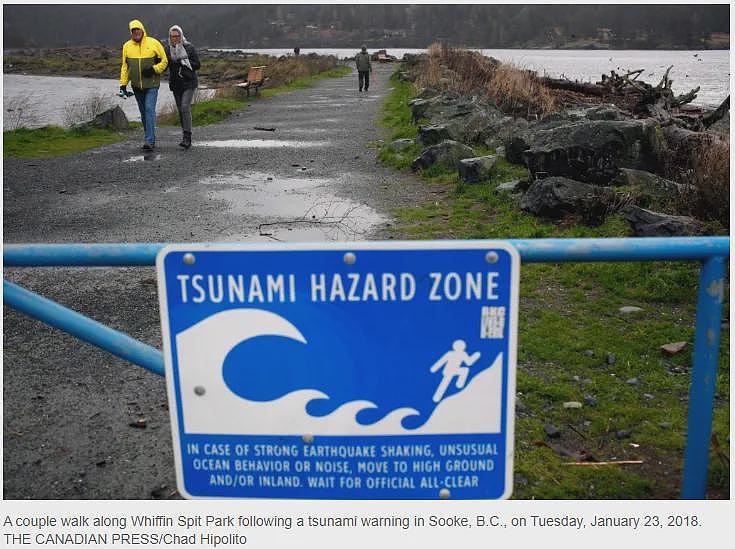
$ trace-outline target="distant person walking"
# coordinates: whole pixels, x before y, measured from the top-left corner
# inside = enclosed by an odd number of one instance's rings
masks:
[[[359,90],[361,93],[364,87],[365,92],[368,91],[370,83],[370,74],[372,71],[370,56],[367,51],[367,47],[363,45],[360,52],[356,55],[355,60],[358,72]]]
[[[160,80],[160,74],[167,68],[168,62],[164,49],[159,41],[147,35],[143,25],[139,20],[134,20],[129,23],[131,38],[123,45],[120,78],[120,96],[127,97],[131,95],[126,89],[129,81],[132,85],[133,93],[137,101],[144,129],[145,139],[143,150],[153,150],[155,143],[156,106]]]
[[[184,137],[178,145],[186,149],[190,148],[192,143],[192,119],[191,106],[198,84],[197,71],[201,66],[196,48],[186,39],[180,26],[174,25],[169,30],[169,40],[165,48],[165,52],[169,60],[169,87],[174,96]]]

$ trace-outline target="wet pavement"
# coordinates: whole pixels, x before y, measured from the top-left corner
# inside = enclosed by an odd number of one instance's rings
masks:
[[[194,129],[194,146],[188,151],[177,146],[181,136],[177,128],[158,128],[156,150],[149,154],[141,152],[142,130],[131,140],[61,159],[4,159],[4,243],[179,242],[356,240],[381,237],[393,207],[425,200],[427,191],[411,177],[378,167],[374,143],[383,136],[376,124],[392,67],[376,66],[370,93],[358,93],[356,74],[319,82],[312,88],[253,102],[223,123]],[[4,495],[5,499],[137,499],[177,497],[164,379],[5,307],[4,312]],[[159,348],[161,344],[155,274],[153,267],[136,268],[59,268],[5,269],[5,278]],[[266,133],[253,128],[276,128]]]

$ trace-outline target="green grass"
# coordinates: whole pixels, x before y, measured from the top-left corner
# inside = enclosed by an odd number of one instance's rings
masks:
[[[287,84],[273,88],[265,88],[261,90],[260,97],[266,99],[277,95],[311,87],[317,82],[324,79],[346,76],[352,72],[351,67],[344,65],[340,65],[336,67],[322,72],[315,75],[299,77]]]
[[[232,99],[217,99],[213,100],[192,104],[192,124],[195,126],[202,126],[217,123],[227,118],[236,110],[240,108],[244,105],[243,101]]]
[[[519,406],[516,419],[514,499],[678,499],[681,486],[696,307],[699,264],[682,262],[638,262],[634,263],[596,263],[524,264],[521,269],[517,386]],[[423,239],[475,239],[604,237],[632,236],[627,222],[618,214],[610,216],[602,226],[588,227],[571,220],[553,223],[520,211],[518,196],[495,191],[498,184],[527,176],[526,167],[511,164],[499,157],[495,174],[482,184],[461,184],[456,171],[437,165],[419,174],[422,179],[443,191],[431,202],[395,210],[394,238]],[[419,125],[412,123],[407,103],[415,94],[412,85],[392,79],[393,91],[384,104],[382,123],[392,131],[391,139],[379,149],[379,161],[404,172],[421,152],[416,144],[397,152],[388,145],[394,139],[415,137]],[[729,457],[729,332],[723,332],[716,389],[713,430],[725,455]],[[708,489],[711,497],[729,497],[729,463],[712,452]],[[642,465],[572,466],[563,464],[576,460],[565,453],[589,453],[598,461],[641,460]],[[689,349],[671,358],[663,355],[659,346],[673,341],[688,341]],[[548,440],[542,427],[549,422],[563,431],[560,439]],[[641,306],[642,312],[626,316],[618,310],[625,305]],[[583,402],[581,409],[564,409],[564,401]],[[616,433],[629,430],[630,438],[617,438]],[[492,152],[480,146],[474,151],[479,155]],[[730,314],[726,295],[724,317]]]
[[[33,129],[22,128],[3,132],[3,154],[7,157],[50,157],[70,155],[101,146],[121,141],[126,137],[120,133],[99,129],[66,129],[55,126],[48,126],[43,128]]]

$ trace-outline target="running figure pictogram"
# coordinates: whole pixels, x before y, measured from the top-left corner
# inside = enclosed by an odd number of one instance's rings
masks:
[[[430,371],[433,373],[443,368],[442,373],[443,377],[432,399],[436,404],[441,400],[453,379],[457,376],[456,385],[457,389],[462,389],[466,383],[469,372],[469,368],[463,367],[463,364],[470,366],[476,362],[480,357],[480,353],[476,352],[470,356],[465,352],[466,344],[463,340],[456,340],[453,344],[453,349],[445,353],[436,363],[431,366]]]

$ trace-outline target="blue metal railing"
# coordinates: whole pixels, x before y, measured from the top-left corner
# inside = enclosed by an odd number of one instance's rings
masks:
[[[518,249],[522,262],[577,262],[674,260],[683,261],[702,261],[699,284],[692,377],[690,392],[682,499],[703,499],[706,492],[707,473],[724,291],[725,258],[729,257],[730,237],[677,237],[669,238],[551,239],[507,240]],[[5,303],[27,314],[160,375],[164,375],[163,358],[160,351],[45,298],[4,280],[3,285]],[[3,257],[5,267],[56,266],[152,266],[159,251],[168,244],[152,243],[148,244],[47,244],[5,245]]]

